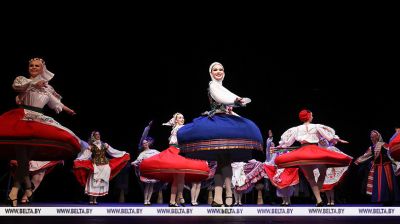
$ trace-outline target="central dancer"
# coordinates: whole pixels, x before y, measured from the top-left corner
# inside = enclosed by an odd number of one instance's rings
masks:
[[[222,195],[224,182],[226,187],[226,197],[225,206],[232,206],[232,194],[231,185],[232,171],[231,162],[247,161],[256,157],[255,152],[259,152],[262,156],[262,148],[263,142],[261,133],[258,127],[251,121],[238,115],[232,111],[234,107],[243,107],[252,101],[248,98],[243,98],[238,96],[225,88],[222,84],[225,74],[224,68],[220,62],[213,62],[209,68],[211,79],[209,86],[208,93],[211,107],[211,111],[208,111],[180,129],[177,134],[179,145],[182,154],[186,157],[211,161],[217,161],[217,169],[214,177],[215,185],[215,192],[214,199],[211,205],[214,207],[220,207],[224,206]]]

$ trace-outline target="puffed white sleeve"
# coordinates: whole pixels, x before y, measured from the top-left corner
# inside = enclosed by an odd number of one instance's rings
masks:
[[[118,158],[123,156],[127,153],[124,151],[120,151],[111,147],[111,146],[106,143],[107,153],[111,156],[115,158]]]
[[[321,136],[329,141],[332,141],[334,139],[339,139],[339,136],[336,135],[334,129],[325,125],[317,124],[316,123],[316,128],[318,132],[319,132]]]
[[[132,165],[136,165],[140,163],[143,159],[144,155],[143,151],[142,153],[140,153],[136,160],[131,163]]]
[[[237,95],[231,92],[220,84],[216,82],[212,81],[209,84],[210,94],[211,96],[216,102],[221,103],[225,105],[234,105],[235,101],[238,97]]]
[[[282,134],[281,139],[279,142],[279,146],[284,147],[288,147],[290,146],[296,141],[297,131],[298,130],[297,127],[294,127],[289,129]]]
[[[63,110],[63,106],[64,106],[61,102],[59,98],[58,98],[54,95],[50,93],[49,94],[49,102],[46,104],[57,113],[59,113]]]
[[[14,90],[18,92],[22,92],[26,91],[31,84],[32,84],[32,80],[27,78],[23,76],[17,76],[14,81],[12,86]]]

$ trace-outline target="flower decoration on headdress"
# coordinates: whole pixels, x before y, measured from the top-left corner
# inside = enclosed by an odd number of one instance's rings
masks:
[[[311,117],[311,111],[304,109],[300,111],[299,116],[300,121],[305,122],[309,121],[309,120]]]
[[[47,69],[45,62],[42,58],[36,57],[34,58],[33,58],[29,60],[29,64],[33,62],[34,61],[40,61],[42,64],[43,68],[43,72],[44,73],[40,74],[40,78],[46,81],[50,81],[54,76],[54,73],[53,73],[48,70]]]

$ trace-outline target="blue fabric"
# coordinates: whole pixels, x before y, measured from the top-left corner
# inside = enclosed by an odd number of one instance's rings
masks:
[[[262,144],[263,144],[263,141],[261,133],[258,127],[250,120],[245,118],[232,115],[222,114],[217,114],[210,118],[207,116],[202,116],[194,119],[192,123],[187,124],[180,129],[177,133],[177,136],[179,144],[194,142],[199,140],[218,139],[232,139],[237,138],[254,140]]]
[[[241,117],[225,114],[216,114],[212,117],[202,116],[194,119],[192,123],[187,124],[180,129],[177,133],[178,142],[183,156],[191,158],[213,161],[219,161],[223,160],[230,161],[247,161],[250,159],[254,158],[259,160],[263,155],[263,141],[261,133],[259,129],[251,120]]]

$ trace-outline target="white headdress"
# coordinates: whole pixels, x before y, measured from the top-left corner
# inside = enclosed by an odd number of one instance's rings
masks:
[[[162,124],[162,125],[169,126],[175,126],[176,122],[177,116],[181,114],[182,113],[176,112],[178,113],[175,113],[171,119],[167,122]]]
[[[218,62],[215,62],[211,64],[209,68],[209,73],[211,77],[212,81],[216,82],[222,85],[222,82],[225,76],[225,72],[221,80],[218,80],[214,79],[213,75],[212,74],[212,70],[214,66],[218,64],[219,65],[223,67],[223,66],[222,64]]]
[[[47,69],[45,62],[42,58],[33,58],[29,60],[29,64],[30,63],[33,61],[40,61],[42,63],[43,69],[43,73],[40,74],[40,79],[44,80],[45,81],[49,81],[54,77],[54,73],[53,73],[48,70]]]

